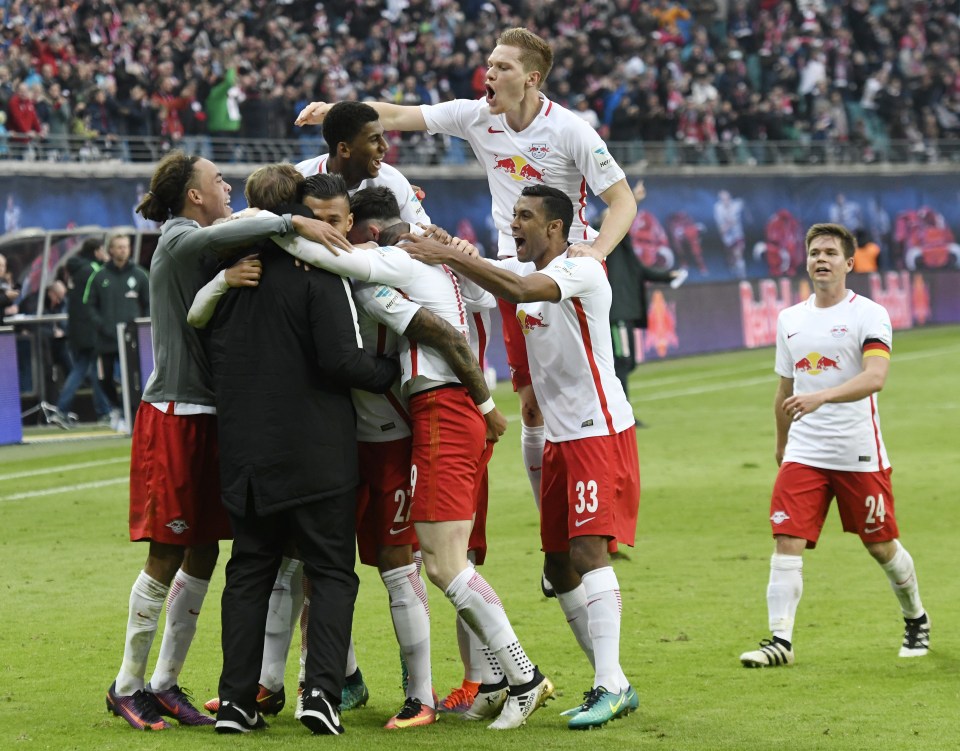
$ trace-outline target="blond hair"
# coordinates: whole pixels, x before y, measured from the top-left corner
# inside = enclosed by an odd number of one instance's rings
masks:
[[[286,204],[297,202],[300,197],[300,191],[305,179],[291,163],[277,163],[263,166],[255,170],[247,179],[244,194],[250,207],[272,210]]]
[[[553,52],[550,46],[544,39],[524,28],[516,27],[503,31],[497,41],[497,45],[516,47],[520,50],[520,61],[525,72],[536,71],[540,73],[540,87],[544,83],[553,65]]]

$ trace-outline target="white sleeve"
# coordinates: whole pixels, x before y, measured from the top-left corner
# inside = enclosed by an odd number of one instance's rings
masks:
[[[775,372],[782,377],[787,378],[794,378],[794,363],[788,347],[786,335],[783,320],[783,316],[779,315],[777,320],[776,347]]]
[[[467,308],[471,312],[480,312],[497,306],[497,302],[495,296],[468,278],[459,274],[455,274],[459,283],[462,297]]]
[[[424,119],[428,133],[433,134],[440,133],[465,138],[463,125],[461,117],[464,102],[469,104],[469,100],[462,100],[457,99],[434,105],[420,105],[421,113]]]
[[[606,144],[596,131],[579,118],[574,117],[575,123],[565,134],[567,137],[569,152],[574,162],[594,194],[598,196],[625,177],[625,173],[610,153]]]
[[[198,291],[190,308],[187,315],[187,320],[190,325],[196,328],[204,328],[212,317],[220,298],[229,290],[229,286],[225,279],[225,270],[221,270],[214,278]]]
[[[383,324],[400,336],[402,336],[421,306],[406,298],[393,288],[383,285],[365,283],[355,285],[353,291],[355,301],[362,310],[373,319]]]
[[[888,349],[892,351],[892,328],[889,313],[882,305],[876,304],[871,306],[863,321],[863,329],[861,341],[861,348],[869,340],[877,340],[883,343]]]
[[[560,289],[562,300],[577,296],[581,297],[588,296],[603,284],[607,283],[603,268],[599,261],[588,257],[562,258],[557,259],[544,269],[534,273],[542,273],[555,281]]]
[[[306,239],[297,235],[273,236],[273,241],[281,248],[294,257],[311,265],[331,272],[338,275],[366,281],[370,280],[370,264],[369,253],[361,250],[348,251],[344,250],[338,255],[334,255],[323,245]]]

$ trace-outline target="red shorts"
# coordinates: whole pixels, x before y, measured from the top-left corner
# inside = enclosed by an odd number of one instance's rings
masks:
[[[543,456],[541,488],[541,533],[542,549],[547,553],[568,551],[570,538],[588,535],[604,536],[630,546],[634,545],[640,494],[639,465],[635,431],[633,427],[611,436],[598,436],[557,443],[546,441]]]
[[[477,499],[474,523],[468,543],[468,550],[474,553],[472,560],[477,566],[484,563],[487,550],[486,537],[486,521],[488,505],[488,469],[485,462],[477,486]],[[488,453],[492,453],[493,444],[487,444]]]
[[[486,423],[463,386],[439,388],[413,395],[408,402],[412,421],[413,441],[411,472],[412,519],[417,522],[471,520],[476,512],[478,482],[490,455],[486,445]]]
[[[501,315],[503,338],[514,391],[518,391],[520,387],[532,385],[524,337],[517,318],[516,304],[497,298],[498,306]]]
[[[873,472],[858,472],[823,469],[793,462],[781,464],[773,490],[770,509],[773,535],[786,535],[807,540],[807,548],[816,547],[832,499],[836,498],[843,531],[858,534],[865,543],[875,543],[889,541],[899,537],[895,514],[891,480],[891,469]]]
[[[410,474],[411,438],[405,438],[393,441],[373,443],[358,442],[360,482],[357,492],[357,542],[360,560],[364,565],[378,566],[378,550],[385,546],[414,545],[415,549],[417,540],[410,516]]]
[[[185,415],[165,414],[150,404],[141,401],[135,421],[131,450],[129,527],[131,541],[147,540],[182,546],[208,545],[232,537],[229,519],[221,500],[221,494],[216,415],[209,414]]]

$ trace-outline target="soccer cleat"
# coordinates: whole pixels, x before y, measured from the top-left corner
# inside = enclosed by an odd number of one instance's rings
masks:
[[[633,688],[628,686],[625,690],[618,693],[610,692],[602,686],[592,689],[584,694],[584,702],[577,713],[571,717],[568,723],[568,729],[588,729],[596,727],[601,727],[608,722],[625,716],[639,707],[639,698]]]
[[[763,639],[759,645],[760,649],[741,654],[740,660],[744,667],[755,668],[784,666],[793,665],[795,658],[791,646],[775,639]]]
[[[121,696],[116,693],[116,681],[109,687],[106,697],[106,708],[115,715],[123,718],[134,728],[140,730],[163,730],[172,727],[161,716],[153,696],[142,690],[137,691],[131,696]]]
[[[471,706],[462,716],[464,720],[480,720],[491,719],[498,716],[506,701],[508,692],[508,685],[505,677],[499,684],[480,684]]]
[[[556,598],[556,590],[543,572],[541,575],[541,590],[544,596],[548,598]]]
[[[256,710],[251,714],[232,701],[225,700],[220,703],[215,722],[215,732],[222,734],[229,734],[248,733],[255,730],[261,730],[268,727],[262,715]]]
[[[437,709],[439,713],[448,713],[463,714],[469,710],[473,703],[479,689],[480,684],[470,681],[464,680],[461,686],[452,688],[450,694],[437,704]]]
[[[143,689],[153,697],[161,714],[174,718],[182,725],[193,726],[205,726],[214,724],[215,720],[199,711],[192,703],[189,693],[175,685],[166,690],[154,691],[149,684]]]
[[[297,697],[295,704],[294,719],[299,721],[303,712],[303,703],[304,683],[301,681],[298,686]]]
[[[401,710],[384,725],[385,729],[402,729],[432,724],[437,721],[437,711],[433,708],[423,705],[421,701],[415,698],[407,697]]]
[[[340,707],[340,711],[348,711],[357,708],[366,704],[370,697],[369,690],[363,679],[360,669],[358,668],[352,675],[347,677],[344,685],[342,689]]]
[[[315,734],[322,735],[339,735],[346,732],[340,721],[338,709],[332,702],[328,694],[321,689],[315,688],[303,693],[303,708],[300,718],[301,723]]]
[[[930,619],[925,612],[920,618],[912,619],[904,619],[905,623],[904,638],[899,653],[899,657],[915,657],[924,656],[929,652],[930,629]]]
[[[554,687],[551,681],[541,674],[539,670],[535,668],[534,677],[530,682],[521,686],[511,686],[506,701],[500,714],[494,722],[488,725],[488,729],[500,730],[517,728],[524,724],[531,714],[553,697]]]

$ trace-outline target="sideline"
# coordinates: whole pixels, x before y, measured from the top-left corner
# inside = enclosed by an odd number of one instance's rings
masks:
[[[4,496],[0,496],[0,502],[26,499],[71,492],[79,490],[89,489],[121,484],[129,482],[129,477],[121,477],[112,479],[59,487],[13,494]]]

